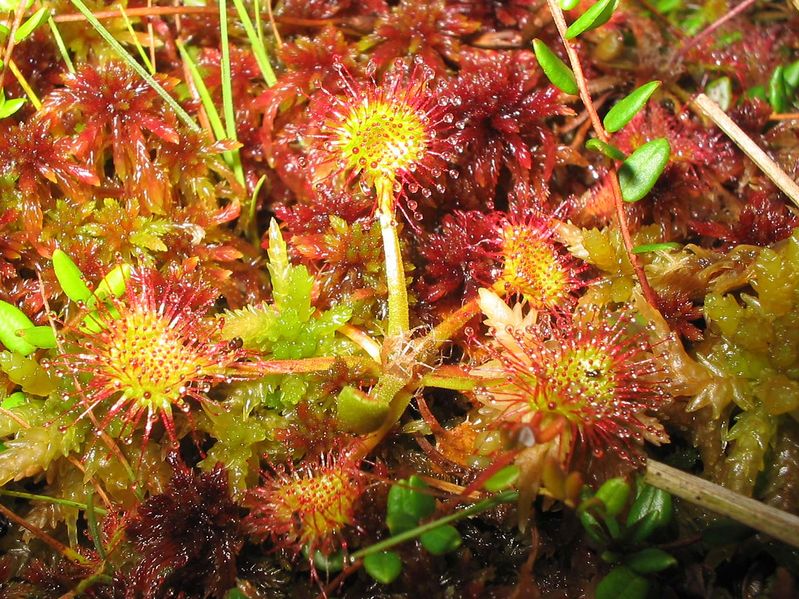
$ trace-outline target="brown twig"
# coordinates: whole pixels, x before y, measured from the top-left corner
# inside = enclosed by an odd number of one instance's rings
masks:
[[[647,465],[645,477],[646,482],[669,493],[714,512],[731,518],[748,526],[795,547],[799,547],[799,517],[737,493],[706,480],[650,459]]]
[[[609,137],[598,115],[589,91],[587,81],[583,72],[579,58],[571,43],[565,36],[567,27],[563,13],[556,0],[547,0],[553,18],[567,53],[579,90],[580,96],[589,115],[594,130],[598,138],[605,143],[609,143]],[[619,226],[626,252],[629,260],[641,285],[643,294],[647,301],[654,309],[658,309],[657,296],[649,283],[645,273],[637,255],[633,253],[633,244],[626,217],[620,186],[618,181],[616,165],[611,165],[609,176]]]
[[[714,101],[704,94],[699,94],[692,102],[705,116],[713,121],[767,176],[778,188],[786,194],[795,205],[799,206],[799,185],[790,177],[717,105]]]

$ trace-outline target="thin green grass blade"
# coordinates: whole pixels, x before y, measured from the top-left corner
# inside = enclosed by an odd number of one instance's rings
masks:
[[[151,86],[173,110],[189,129],[195,132],[201,131],[200,127],[180,105],[154,78],[147,70],[134,59],[92,13],[82,0],[70,0],[73,6],[86,18],[89,23],[120,57],[125,62]]]

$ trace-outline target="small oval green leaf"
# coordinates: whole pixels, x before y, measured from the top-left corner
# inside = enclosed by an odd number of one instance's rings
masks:
[[[483,486],[484,489],[491,492],[496,492],[510,488],[517,480],[520,474],[520,470],[518,466],[512,464],[499,470],[486,481]]]
[[[653,548],[647,548],[628,556],[625,560],[626,564],[630,569],[639,574],[656,573],[676,565],[678,560],[661,549]]]
[[[391,534],[397,534],[416,527],[421,519],[429,517],[435,510],[435,499],[426,492],[428,486],[420,477],[414,475],[406,480],[401,480],[392,486],[389,492],[387,502],[387,515],[386,522]]]
[[[559,0],[559,4],[561,8],[566,11],[573,10],[579,4],[579,0]]]
[[[635,254],[641,254],[659,251],[669,251],[681,249],[682,245],[676,242],[664,242],[662,243],[643,244],[633,248],[632,253]]]
[[[771,104],[772,108],[775,113],[783,113],[787,111],[788,105],[788,97],[784,75],[784,66],[779,66],[773,73],[769,82],[767,94],[769,103]]]
[[[462,539],[460,534],[456,528],[450,525],[443,525],[420,535],[420,541],[423,547],[429,552],[434,555],[441,555],[456,550],[462,543]]]
[[[625,506],[630,492],[630,486],[622,477],[617,477],[605,481],[596,492],[595,497],[603,502],[605,509],[605,515],[612,518],[619,514]]]
[[[43,7],[38,10],[18,28],[15,34],[15,43],[20,43],[26,39],[40,26],[49,19],[50,13],[48,7]]]
[[[600,153],[614,160],[622,161],[626,159],[626,155],[621,150],[614,146],[595,138],[591,138],[585,144],[587,149]]]
[[[572,95],[579,95],[579,90],[573,72],[545,43],[538,39],[533,39],[533,48],[537,59],[544,73],[552,84],[565,93]]]
[[[570,40],[588,31],[595,29],[609,21],[620,0],[599,0],[568,27],[565,34],[565,38]]]
[[[799,86],[799,60],[785,66],[783,73],[783,79],[789,91],[794,92]]]
[[[388,551],[368,555],[363,560],[363,565],[365,570],[373,579],[382,584],[389,584],[395,580],[400,574],[402,570],[402,562],[400,558],[395,552]]]
[[[640,86],[624,98],[617,102],[608,112],[603,120],[603,124],[606,130],[612,133],[619,130],[632,120],[635,116],[643,107],[652,95],[661,84],[661,81],[653,81]]]
[[[313,555],[313,563],[316,568],[327,573],[333,573],[341,571],[344,566],[344,556],[342,551],[338,551],[329,555],[327,555],[317,549]],[[307,555],[307,547],[305,552]]]
[[[625,566],[619,566],[610,571],[600,582],[597,586],[595,593],[596,599],[645,599],[649,589],[649,585],[648,581]]]
[[[57,339],[52,327],[48,325],[46,326],[36,326],[22,329],[17,332],[18,336],[38,348],[51,349],[57,347]]]
[[[125,292],[127,282],[130,278],[132,268],[130,264],[123,263],[116,266],[108,272],[98,285],[93,297],[91,297],[87,303],[88,307],[93,307],[97,301],[101,301],[110,296],[119,297]]]
[[[25,340],[16,333],[20,330],[27,329],[34,326],[33,322],[17,307],[7,302],[0,300],[0,343],[8,349],[26,356],[36,350],[35,346]]]
[[[672,516],[672,498],[670,494],[647,484],[642,484],[628,513],[626,524],[628,528],[636,527],[631,538],[635,542],[641,542],[650,536],[655,530],[668,524]]]
[[[28,401],[24,393],[20,391],[18,391],[11,394],[4,399],[0,403],[0,408],[8,410],[15,408],[28,403]]]
[[[25,104],[26,100],[25,98],[15,98],[8,100],[4,101],[0,107],[0,119],[6,118],[14,114]]]
[[[608,537],[607,533],[598,520],[591,512],[586,510],[584,511],[578,511],[580,521],[589,537],[599,546],[605,545],[608,541]]]
[[[62,289],[69,299],[76,302],[88,302],[93,294],[84,281],[83,274],[71,258],[66,253],[59,249],[55,249],[52,259],[56,277]]]
[[[644,198],[652,189],[668,163],[671,150],[669,142],[666,138],[658,138],[641,146],[626,159],[619,169],[619,181],[624,201],[629,202],[636,202]]]

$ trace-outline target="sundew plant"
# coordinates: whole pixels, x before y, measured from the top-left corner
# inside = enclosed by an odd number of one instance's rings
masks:
[[[799,4],[764,0],[232,0],[190,2],[154,0],[0,0],[0,597],[127,599],[329,597],[579,597],[614,598],[799,596]]]

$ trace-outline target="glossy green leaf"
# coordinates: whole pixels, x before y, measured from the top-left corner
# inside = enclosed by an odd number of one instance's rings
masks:
[[[627,202],[636,202],[644,198],[652,189],[668,163],[671,150],[669,142],[666,138],[659,138],[648,142],[640,147],[627,158],[619,169],[619,181],[621,188],[623,200]]]
[[[595,138],[591,138],[585,144],[587,149],[600,153],[614,160],[622,161],[626,159],[626,155],[618,148],[612,145]]]
[[[491,492],[498,492],[510,488],[518,479],[520,474],[520,470],[518,466],[512,464],[501,469],[489,478],[483,485],[484,489]]]
[[[647,548],[628,556],[625,560],[626,565],[636,573],[641,574],[655,573],[677,565],[677,559],[660,549],[652,547],[653,548]]]
[[[344,566],[344,555],[342,551],[338,551],[329,555],[327,555],[317,549],[313,556],[313,561],[314,565],[317,569],[327,573],[333,573],[341,571]]]
[[[92,292],[85,283],[83,274],[71,258],[66,253],[59,249],[55,249],[52,259],[56,277],[63,291],[72,301],[85,303],[89,301],[92,296]]]
[[[605,481],[596,492],[595,497],[604,503],[604,511],[606,515],[612,518],[619,514],[624,508],[630,493],[630,486],[622,477],[617,477]]]
[[[33,15],[20,25],[15,34],[14,39],[17,44],[25,40],[40,26],[47,21],[50,15],[50,10],[46,7],[42,7],[36,11]]]
[[[578,6],[580,0],[559,0],[559,6],[565,11],[572,10]]]
[[[746,98],[758,98],[765,101],[768,101],[768,97],[766,89],[763,85],[759,85],[748,88],[744,94]]]
[[[119,297],[125,293],[126,285],[130,277],[132,269],[131,265],[123,263],[116,266],[110,271],[106,275],[99,283],[94,294],[87,302],[88,307],[92,308],[99,301],[101,301],[111,296]]]
[[[673,509],[671,495],[650,485],[643,484],[639,487],[637,495],[630,508],[627,518],[627,526],[634,529],[632,536],[633,542],[640,542],[648,538],[655,530],[668,524],[672,517]]]
[[[545,43],[538,39],[533,39],[533,48],[538,62],[544,73],[552,84],[565,93],[572,95],[579,95],[579,90],[573,72]]]
[[[620,0],[599,0],[568,27],[565,34],[565,38],[570,40],[588,31],[595,29],[609,21]]]
[[[641,254],[659,251],[667,251],[678,250],[683,246],[676,242],[664,242],[660,243],[644,244],[634,247],[632,251],[633,254]]]
[[[4,398],[0,404],[0,408],[8,410],[15,408],[22,405],[26,404],[28,400],[23,392],[17,391]]]
[[[367,555],[363,560],[363,565],[365,570],[373,579],[382,584],[389,584],[395,580],[400,574],[402,570],[402,562],[400,558],[395,552],[388,551]]]
[[[16,98],[8,100],[5,100],[4,95],[0,91],[0,99],[3,99],[0,103],[0,119],[3,119],[13,115],[15,113],[28,101],[24,98]]]
[[[224,599],[251,599],[243,592],[237,588],[233,588],[228,590],[224,596]]]
[[[52,349],[57,347],[57,341],[55,333],[51,326],[46,325],[44,326],[35,326],[19,330],[17,333],[22,339],[38,348]]]
[[[649,582],[625,566],[619,566],[610,571],[610,573],[601,580],[596,589],[595,594],[596,599],[645,599],[649,589]]]
[[[799,60],[798,60],[784,67],[783,76],[785,84],[790,92],[795,92],[799,86]]]
[[[421,519],[431,516],[435,510],[435,499],[427,493],[428,486],[420,477],[414,475],[406,480],[401,480],[392,486],[389,492],[387,502],[387,514],[386,523],[392,535],[417,527]]]
[[[598,545],[605,545],[608,540],[607,534],[598,519],[588,510],[578,511],[580,521],[584,529],[590,538]]]
[[[0,343],[8,349],[26,356],[36,350],[36,347],[22,338],[16,333],[20,330],[30,328],[34,326],[33,322],[17,307],[7,302],[0,300]]]
[[[705,88],[706,95],[720,106],[726,112],[732,104],[733,92],[732,87],[732,83],[729,77],[725,76],[714,80],[708,83]]]
[[[773,73],[768,85],[767,96],[772,108],[775,113],[783,113],[787,111],[788,107],[788,94],[784,77],[784,66],[779,66]]]
[[[429,552],[434,555],[442,555],[453,551],[460,547],[462,543],[462,539],[460,534],[456,528],[450,525],[443,525],[420,535],[420,541],[423,547]]]
[[[603,120],[603,124],[606,130],[612,133],[617,131],[624,127],[644,106],[652,95],[661,84],[661,81],[652,81],[639,87],[622,99],[617,102],[608,112]]]
[[[389,403],[379,402],[369,394],[354,387],[348,385],[343,387],[336,398],[336,419],[341,428],[347,431],[363,434],[376,430],[384,422],[389,410]]]
[[[659,13],[664,14],[668,14],[675,11],[683,6],[683,0],[653,0],[652,5]]]

